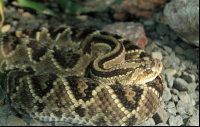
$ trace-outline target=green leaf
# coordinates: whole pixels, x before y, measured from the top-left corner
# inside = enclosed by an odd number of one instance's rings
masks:
[[[0,6],[3,7],[4,7],[4,1],[2,0],[0,0]]]
[[[109,6],[108,4],[109,7],[115,5],[121,4],[124,0],[117,0],[113,1]]]
[[[39,13],[47,14],[48,15],[57,16],[53,11],[47,8],[41,4],[39,3],[37,3],[33,1],[28,0],[30,1],[26,0],[18,0],[19,6],[24,7],[26,7],[31,8],[35,10]]]
[[[84,10],[84,8],[76,4],[71,0],[57,0],[58,3],[64,12],[68,14],[78,14],[76,13],[82,10]]]
[[[2,36],[2,32],[0,27],[0,40]]]

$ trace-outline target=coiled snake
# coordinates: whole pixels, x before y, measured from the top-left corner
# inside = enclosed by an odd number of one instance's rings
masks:
[[[76,28],[43,28],[37,29],[12,32],[2,36],[0,47],[0,68],[2,72],[7,73],[7,77],[5,83],[6,99],[10,102],[11,106],[21,113],[43,121],[62,121],[86,125],[130,125],[137,124],[153,116],[157,110],[161,101],[163,92],[163,83],[161,75],[162,64],[160,60],[151,58],[142,50],[126,39],[116,35],[98,31]]]

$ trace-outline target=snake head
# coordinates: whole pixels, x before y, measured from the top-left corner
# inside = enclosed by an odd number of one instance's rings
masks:
[[[134,73],[132,73],[131,77],[132,77],[134,84],[141,84],[149,82],[153,80],[161,73],[162,67],[162,62],[158,59],[154,59],[149,57],[145,57],[144,59],[143,57],[143,62],[141,63],[139,67],[136,68]]]

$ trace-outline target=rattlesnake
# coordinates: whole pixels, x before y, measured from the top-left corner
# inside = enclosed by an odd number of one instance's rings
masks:
[[[6,99],[10,102],[11,106],[22,114],[44,121],[62,121],[86,125],[130,125],[137,124],[153,116],[157,110],[161,101],[163,92],[163,82],[161,74],[162,64],[160,60],[151,58],[141,49],[128,40],[117,35],[99,31],[76,28],[43,28],[13,32],[3,35],[0,46],[0,68],[2,72],[7,73],[5,84]]]

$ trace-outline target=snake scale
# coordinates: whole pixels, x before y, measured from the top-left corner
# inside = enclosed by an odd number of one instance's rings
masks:
[[[160,60],[152,58],[145,53],[145,51],[136,46],[131,42],[120,36],[101,31],[68,27],[70,28],[44,28],[11,32],[2,36],[0,47],[0,66],[1,72],[7,73],[7,77],[5,83],[5,88],[6,98],[13,108],[14,108],[20,113],[44,121],[65,121],[73,124],[92,125],[130,125],[137,124],[153,116],[159,107],[163,92],[163,80],[161,74],[162,64]]]

